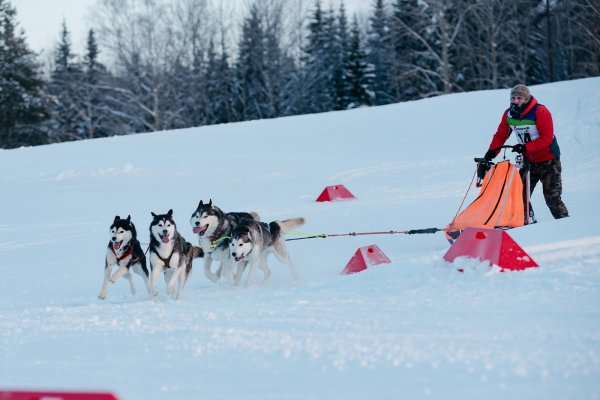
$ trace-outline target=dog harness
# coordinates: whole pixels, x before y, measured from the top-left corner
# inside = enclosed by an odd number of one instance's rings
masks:
[[[115,255],[117,259],[117,265],[120,265],[120,261],[128,257],[132,254],[133,250],[133,246],[132,246],[128,244],[124,247],[128,249],[120,256],[117,256],[117,254],[113,247],[111,245],[111,249]]]
[[[164,263],[166,267],[170,268],[170,261],[175,250],[175,246],[174,245],[171,254],[166,259],[162,258],[158,252],[155,252],[156,256]]]

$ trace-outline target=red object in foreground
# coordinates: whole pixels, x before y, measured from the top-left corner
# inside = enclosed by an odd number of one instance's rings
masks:
[[[477,258],[483,261],[487,261],[500,267],[504,270],[521,270],[532,267],[538,267],[538,264],[503,230],[499,230],[484,228],[467,227],[461,234],[444,256],[445,261],[453,262],[457,257],[464,256],[473,258]]]
[[[357,250],[342,272],[342,274],[350,274],[362,271],[371,266],[391,262],[389,258],[381,251],[377,245],[369,245],[371,246],[362,247]]]
[[[0,400],[119,400],[116,396],[110,393],[86,392],[65,392],[43,391],[32,391],[10,390],[0,390]]]
[[[316,200],[318,202],[333,201],[340,200],[355,199],[356,197],[343,185],[335,185],[331,186],[327,186],[322,192]]]

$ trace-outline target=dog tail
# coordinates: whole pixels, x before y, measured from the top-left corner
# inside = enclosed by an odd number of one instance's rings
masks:
[[[204,257],[204,252],[202,248],[197,246],[192,246],[192,251],[191,249],[192,254],[192,258],[199,258]]]
[[[260,215],[257,213],[253,211],[251,212],[250,213],[250,214],[255,221],[260,221]]]
[[[297,218],[293,218],[281,221],[277,221],[277,222],[280,227],[283,234],[284,234],[298,227],[303,225],[306,221],[305,218],[299,217]]]

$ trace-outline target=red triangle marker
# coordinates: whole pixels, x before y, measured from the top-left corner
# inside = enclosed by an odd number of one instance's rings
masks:
[[[371,266],[391,262],[389,258],[385,255],[377,245],[369,245],[371,246],[362,247],[357,250],[342,272],[342,274],[350,274],[362,271]]]
[[[322,192],[316,200],[318,202],[332,201],[352,199],[357,198],[343,185],[334,185],[332,186],[327,186]]]
[[[504,270],[521,270],[532,267],[538,267],[538,264],[503,230],[498,230],[486,228],[467,227],[461,234],[456,241],[444,255],[444,259],[449,262],[453,262],[457,257],[464,256],[472,258],[477,258],[483,261],[487,261],[500,267]]]

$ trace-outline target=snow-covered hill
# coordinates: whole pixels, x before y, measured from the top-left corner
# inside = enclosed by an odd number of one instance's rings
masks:
[[[539,187],[533,197],[539,223],[509,233],[542,267],[508,274],[472,260],[459,260],[463,273],[441,258],[449,246],[442,235],[381,235],[288,241],[290,252],[302,276],[295,282],[286,267],[271,259],[272,279],[266,287],[232,288],[206,280],[198,259],[181,301],[166,298],[162,284],[159,298],[148,298],[138,277],[139,294],[133,298],[124,279],[110,288],[108,300],[98,301],[109,226],[115,215],[131,215],[145,244],[152,212],[163,213],[172,208],[180,231],[190,242],[197,243],[188,221],[199,200],[212,200],[226,211],[254,210],[266,221],[299,216],[307,217],[304,233],[339,233],[443,227],[453,218],[474,174],[473,156],[482,156],[508,102],[509,90],[465,93],[382,107],[129,136],[0,152],[3,217],[0,223],[0,388],[93,389],[113,391],[123,399],[397,399],[401,398],[464,399],[600,399],[600,171],[600,77],[531,87],[533,94],[553,112],[556,134],[563,153],[564,200],[572,217],[555,222],[549,214]],[[350,276],[339,275],[358,247],[376,244],[393,262]],[[321,204],[314,201],[326,185],[344,184],[358,199]]]

